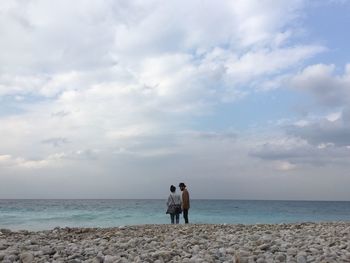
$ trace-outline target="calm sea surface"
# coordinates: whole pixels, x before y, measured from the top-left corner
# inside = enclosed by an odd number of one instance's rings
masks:
[[[24,229],[33,230],[51,229],[57,226],[64,227],[110,227],[139,224],[158,224],[169,223],[169,215],[165,214],[166,209],[165,200],[0,200],[0,228],[8,228],[14,230]],[[253,201],[231,200],[191,200],[191,207],[189,215],[190,223],[241,223],[245,224],[264,223],[277,223],[331,221],[350,221],[350,202],[286,201]],[[180,223],[184,223],[181,217]]]

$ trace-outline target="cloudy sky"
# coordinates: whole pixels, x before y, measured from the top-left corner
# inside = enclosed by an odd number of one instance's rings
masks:
[[[350,0],[293,0],[289,1],[259,0],[214,1],[208,0],[175,1],[83,0],[70,1],[24,0],[1,0],[0,5],[0,198],[164,198],[168,193],[169,185],[183,181],[188,185],[192,198],[350,200],[350,37],[348,30],[350,23]]]

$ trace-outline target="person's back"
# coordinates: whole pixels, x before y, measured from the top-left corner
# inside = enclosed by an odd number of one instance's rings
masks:
[[[187,209],[187,211],[190,207],[190,204],[189,193],[187,189],[185,189],[187,188],[183,189],[182,194],[182,205],[183,209]]]
[[[170,194],[167,201],[167,206],[172,205],[170,204],[181,205],[181,199],[180,195],[175,192],[174,193],[170,193]]]
[[[180,183],[179,186],[182,192],[182,202],[183,216],[186,224],[189,223],[188,216],[188,211],[190,208],[190,200],[189,193],[186,188],[186,185],[184,183]]]
[[[167,203],[168,208],[167,213],[171,214],[170,215],[172,225],[173,224],[174,224],[176,220],[176,224],[179,224],[179,215],[181,211],[181,200],[180,195],[176,194],[176,187],[172,185],[171,184],[170,191],[171,192],[168,198]]]

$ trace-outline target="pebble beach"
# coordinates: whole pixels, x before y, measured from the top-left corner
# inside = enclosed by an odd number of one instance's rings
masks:
[[[260,263],[269,262],[295,262],[299,263],[314,262],[350,262],[350,222],[337,222],[335,223],[266,224],[248,225],[201,225],[192,224],[186,225],[146,225],[109,228],[55,228],[51,230],[39,231],[13,231],[6,229],[0,229],[0,262],[6,263],[17,262],[27,263],[32,262],[62,262],[75,263],[86,262],[101,263],[124,262],[224,262],[244,263],[256,262]]]

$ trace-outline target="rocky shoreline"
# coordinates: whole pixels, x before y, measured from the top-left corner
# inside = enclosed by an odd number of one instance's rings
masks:
[[[57,228],[50,230],[34,232],[26,231],[12,231],[0,228],[0,262],[6,263],[17,262],[66,262],[70,263],[89,262],[97,263],[130,262],[232,262],[236,263],[253,262],[295,262],[299,263],[312,262],[350,262],[350,222],[330,223],[271,224],[245,225],[198,225],[194,224],[184,225],[152,225],[132,226],[113,228]]]

